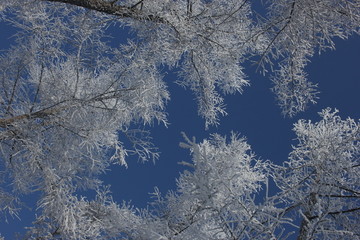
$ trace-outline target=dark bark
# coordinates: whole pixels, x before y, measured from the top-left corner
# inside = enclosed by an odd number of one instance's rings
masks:
[[[0,119],[0,128],[7,128],[15,123],[19,121],[33,119],[40,118],[44,118],[46,117],[57,113],[64,109],[65,108],[48,108],[50,109],[39,110],[39,111],[27,114],[24,114],[16,116],[10,117],[11,118]]]
[[[300,227],[300,231],[297,240],[305,240],[309,239],[307,237],[309,233],[309,225],[310,221],[314,219],[312,212],[317,202],[316,196],[317,194],[313,192],[311,193],[310,193],[307,205],[308,210],[304,213],[305,217],[302,220]]]
[[[102,0],[42,0],[49,2],[58,2],[85,8],[91,10],[97,11],[102,13],[111,15],[116,16],[122,18],[131,18],[136,20],[145,21],[150,21],[158,23],[167,23],[163,18],[153,15],[146,15],[140,10],[135,7],[130,7],[118,5],[113,2],[106,1]]]

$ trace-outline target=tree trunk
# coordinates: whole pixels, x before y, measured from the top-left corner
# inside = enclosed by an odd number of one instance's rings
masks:
[[[312,211],[315,206],[317,202],[317,198],[316,193],[312,192],[313,193],[310,193],[309,199],[307,203],[307,211],[304,213],[305,217],[306,218],[303,218],[300,226],[299,235],[297,239],[298,240],[308,240],[309,228],[310,223],[314,218]]]

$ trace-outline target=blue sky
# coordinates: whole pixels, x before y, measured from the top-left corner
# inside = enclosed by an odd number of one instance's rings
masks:
[[[201,141],[212,133],[218,133],[222,135],[229,135],[233,131],[246,137],[253,150],[260,159],[268,159],[279,164],[286,160],[292,145],[296,144],[295,136],[292,130],[293,124],[299,119],[309,119],[316,121],[320,119],[317,113],[326,107],[337,108],[343,118],[349,117],[360,120],[360,37],[353,37],[346,41],[336,40],[337,51],[328,51],[313,58],[307,69],[310,79],[319,84],[320,98],[316,105],[311,105],[306,112],[299,114],[293,118],[283,118],[271,91],[271,82],[268,77],[254,73],[255,67],[246,68],[252,86],[245,89],[245,93],[227,96],[225,101],[227,108],[228,115],[222,118],[220,126],[212,127],[206,131],[204,127],[204,122],[197,114],[196,102],[191,92],[187,91],[173,83],[177,75],[170,73],[166,77],[171,95],[171,101],[166,105],[170,124],[167,128],[162,125],[156,125],[151,129],[155,144],[161,151],[160,159],[153,165],[151,161],[143,164],[137,162],[136,158],[128,159],[129,169],[117,166],[102,179],[112,185],[111,189],[117,201],[130,200],[135,205],[143,208],[150,199],[148,193],[153,191],[154,186],[158,186],[162,193],[175,188],[175,179],[183,168],[176,163],[191,160],[188,150],[180,148],[178,143],[182,141],[181,131],[185,132],[190,137],[195,136],[197,141]]]
[[[318,83],[320,92],[318,104],[309,106],[308,110],[291,119],[283,117],[272,93],[269,89],[272,85],[269,76],[263,76],[255,72],[256,66],[247,66],[246,70],[251,86],[244,89],[244,93],[226,96],[225,101],[227,108],[228,115],[221,119],[221,126],[213,127],[206,131],[204,121],[197,114],[197,109],[195,97],[191,92],[184,89],[174,83],[177,77],[175,73],[168,71],[165,79],[172,97],[167,106],[168,117],[170,125],[166,128],[162,125],[156,125],[150,128],[155,145],[159,148],[161,155],[154,165],[153,162],[139,163],[136,157],[128,157],[129,169],[115,165],[108,174],[102,177],[106,184],[111,184],[111,189],[115,202],[130,201],[137,207],[145,207],[150,200],[150,194],[156,185],[164,193],[171,189],[175,189],[176,183],[175,179],[184,168],[177,163],[191,160],[188,150],[180,148],[178,143],[182,141],[181,131],[185,132],[190,137],[195,136],[198,142],[215,132],[223,135],[230,135],[232,130],[246,137],[253,150],[260,159],[268,159],[278,164],[286,160],[292,144],[296,144],[292,130],[293,123],[300,119],[310,119],[314,121],[319,120],[317,112],[326,107],[336,108],[340,110],[340,115],[344,118],[348,116],[355,119],[360,119],[360,37],[353,37],[345,41],[336,38],[336,51],[328,51],[312,58],[307,69],[310,78],[313,82]],[[13,232],[21,232],[23,227],[30,224],[31,215],[29,211],[25,211],[21,221],[9,218],[8,223],[0,222],[0,232],[8,239],[13,239]],[[10,33],[2,23],[1,28],[0,45],[2,50],[8,46]]]

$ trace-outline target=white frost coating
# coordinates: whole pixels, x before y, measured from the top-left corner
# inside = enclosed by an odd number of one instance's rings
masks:
[[[126,155],[137,154],[141,160],[156,159],[158,154],[147,131],[129,128],[136,125],[151,124],[156,121],[166,123],[165,105],[169,95],[161,71],[164,65],[178,69],[180,77],[175,81],[195,92],[200,116],[205,118],[205,126],[219,124],[219,115],[226,114],[223,94],[242,92],[249,82],[244,73],[242,65],[249,60],[255,60],[264,71],[274,68],[274,90],[285,115],[294,115],[316,100],[316,85],[307,81],[304,68],[315,51],[333,47],[333,37],[345,38],[359,31],[360,2],[356,0],[295,0],[274,0],[269,3],[268,14],[265,18],[256,18],[251,9],[251,1],[225,0],[201,1],[188,0],[166,1],[135,0],[123,1],[85,0],[70,1],[10,0],[0,2],[0,19],[12,22],[18,31],[14,47],[0,55],[0,149],[2,164],[0,210],[16,216],[22,195],[39,192],[38,217],[27,237],[32,238],[97,239],[125,238],[134,239],[272,239],[287,238],[282,232],[286,226],[295,226],[294,214],[303,216],[299,239],[315,237],[326,239],[349,238],[360,235],[357,227],[359,206],[359,125],[352,119],[342,120],[333,112],[324,109],[320,123],[300,121],[294,126],[299,142],[284,166],[277,166],[255,159],[244,139],[232,136],[229,141],[217,135],[199,144],[189,138],[184,145],[192,150],[193,162],[185,164],[194,168],[181,174],[177,191],[162,198],[159,193],[153,209],[141,210],[115,204],[98,178],[112,163],[116,162],[126,166]],[[106,41],[106,30],[111,22],[131,29],[133,38],[118,47],[109,47]],[[271,177],[282,190],[262,202],[257,194]],[[84,189],[97,191],[96,199],[91,201],[75,194]],[[94,3],[99,8],[91,10],[74,6],[75,3]],[[104,6],[121,7],[123,14],[106,12]]]

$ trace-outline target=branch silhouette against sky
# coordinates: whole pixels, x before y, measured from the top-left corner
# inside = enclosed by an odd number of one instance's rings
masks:
[[[360,2],[356,0],[269,0],[261,2],[229,0],[127,0],[123,1],[91,0],[11,0],[0,2],[1,37],[0,72],[0,234],[6,239],[27,239],[335,239],[360,239],[358,226],[360,213],[359,143],[359,56]]]

